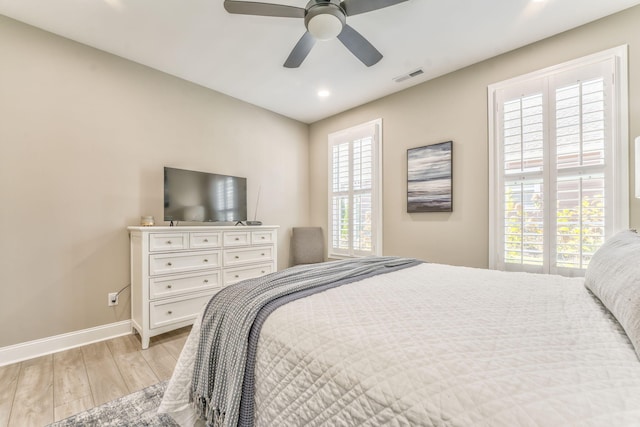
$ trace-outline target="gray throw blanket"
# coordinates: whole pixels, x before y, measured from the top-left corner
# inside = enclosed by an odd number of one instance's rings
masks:
[[[283,304],[302,297],[350,282],[420,264],[420,260],[392,257],[371,257],[357,259],[298,266],[261,277],[247,280],[223,289],[211,299],[203,315],[201,325],[201,335],[195,362],[190,397],[191,401],[202,419],[206,420],[208,426],[253,425],[253,372],[259,329],[270,312]],[[243,387],[248,396],[242,397]]]

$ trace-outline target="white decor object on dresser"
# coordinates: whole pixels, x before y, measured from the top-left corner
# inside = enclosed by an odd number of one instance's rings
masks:
[[[129,227],[131,247],[131,308],[132,326],[140,334],[143,349],[148,348],[151,337],[191,324],[208,300],[223,287],[245,279],[262,276],[277,270],[277,226],[245,226],[241,227],[219,226],[139,227]]]

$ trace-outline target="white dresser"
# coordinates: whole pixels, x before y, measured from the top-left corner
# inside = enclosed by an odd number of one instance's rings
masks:
[[[151,337],[191,324],[208,300],[223,287],[245,279],[261,276],[277,270],[277,226],[167,226],[139,227],[129,227],[131,246],[131,309],[132,325],[141,336],[143,350],[147,348]]]

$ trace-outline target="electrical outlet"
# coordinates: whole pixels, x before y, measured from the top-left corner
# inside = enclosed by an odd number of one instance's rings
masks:
[[[108,306],[113,306],[118,305],[118,294],[115,292],[108,294]]]

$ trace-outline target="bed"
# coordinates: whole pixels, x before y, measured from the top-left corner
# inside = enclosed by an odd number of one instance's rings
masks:
[[[406,261],[404,265],[378,274],[366,275],[287,302],[274,308],[263,320],[256,336],[252,364],[233,356],[227,361],[251,367],[251,375],[238,380],[244,387],[244,397],[234,388],[230,400],[249,401],[249,413],[245,404],[209,413],[209,425],[302,426],[570,426],[640,426],[640,236],[627,230],[609,240],[592,259],[585,279],[507,272]],[[163,398],[159,412],[169,413],[180,425],[205,425],[193,400],[199,354],[205,315],[195,323]],[[328,269],[333,263],[297,268]]]

